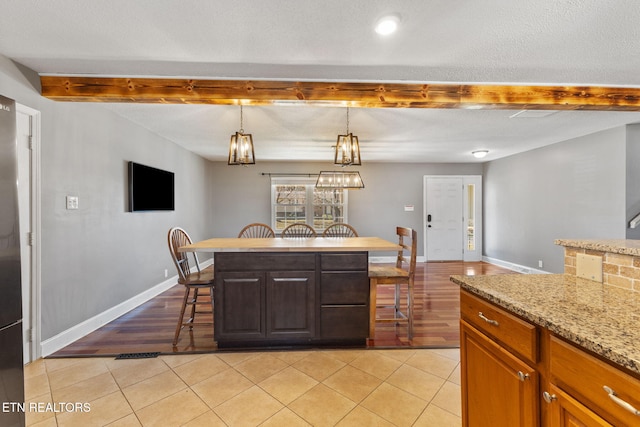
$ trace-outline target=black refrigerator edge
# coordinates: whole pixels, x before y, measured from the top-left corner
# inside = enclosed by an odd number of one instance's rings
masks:
[[[0,427],[25,426],[24,401],[24,374],[23,370],[21,276],[20,239],[18,217],[17,159],[16,132],[16,112],[15,101],[0,95],[0,406]]]

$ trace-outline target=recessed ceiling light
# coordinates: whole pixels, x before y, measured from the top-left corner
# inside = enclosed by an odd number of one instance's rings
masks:
[[[483,158],[490,152],[487,150],[475,150],[477,151],[473,151],[472,154],[475,158]]]
[[[375,29],[376,33],[384,36],[389,35],[393,33],[397,30],[400,20],[397,15],[387,15],[378,20],[376,24]]]

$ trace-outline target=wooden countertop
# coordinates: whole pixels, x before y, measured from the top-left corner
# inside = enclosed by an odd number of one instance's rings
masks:
[[[348,251],[397,251],[402,248],[397,244],[377,237],[340,237],[292,238],[214,238],[205,240],[178,248],[180,252],[325,252]]]

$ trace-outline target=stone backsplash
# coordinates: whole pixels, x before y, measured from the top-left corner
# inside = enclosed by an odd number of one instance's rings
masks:
[[[602,267],[602,276],[604,284],[636,292],[640,292],[640,256],[616,253],[590,249],[565,246],[564,267],[565,274],[572,276],[576,276],[577,254],[582,253],[601,257],[603,262]]]

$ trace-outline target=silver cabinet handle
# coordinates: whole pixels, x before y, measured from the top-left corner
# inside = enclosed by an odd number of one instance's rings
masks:
[[[499,326],[499,325],[498,321],[491,319],[487,318],[482,312],[479,312],[478,315],[480,318],[486,322],[495,326]]]
[[[610,399],[623,408],[628,411],[637,416],[640,416],[640,411],[630,404],[617,396],[614,390],[609,387],[605,385],[603,388],[607,393]]]
[[[526,374],[521,371],[519,371],[518,370],[517,375],[520,381],[524,381],[529,378],[529,374]]]
[[[556,400],[557,400],[557,396],[554,394],[550,394],[550,393],[546,391],[544,392],[543,393],[543,398],[547,403],[551,403]]]

